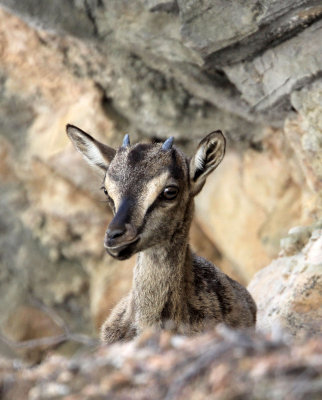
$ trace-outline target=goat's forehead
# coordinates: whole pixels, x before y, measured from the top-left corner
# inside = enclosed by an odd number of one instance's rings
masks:
[[[168,170],[169,176],[177,180],[182,180],[187,175],[185,157],[174,148],[167,151],[162,150],[160,144],[138,144],[128,149],[120,149],[116,154],[109,167],[107,175],[114,181],[129,181],[138,180],[142,182],[146,182]]]

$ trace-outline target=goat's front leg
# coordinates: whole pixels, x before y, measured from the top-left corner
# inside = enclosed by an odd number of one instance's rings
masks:
[[[115,306],[110,315],[107,319],[102,326],[101,331],[101,340],[105,343],[113,343],[121,340],[125,341],[133,339],[137,335],[137,331],[133,323],[133,320],[131,316],[131,295],[125,297]]]

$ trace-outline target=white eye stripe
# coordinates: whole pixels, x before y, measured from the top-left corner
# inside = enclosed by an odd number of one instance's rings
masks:
[[[154,178],[153,178],[148,182],[146,186],[146,190],[142,194],[142,206],[144,213],[145,213],[158,197],[164,188],[168,180],[170,175],[169,171],[166,171]]]
[[[117,210],[121,200],[120,193],[120,192],[116,183],[111,179],[110,179],[108,175],[106,173],[105,180],[105,186],[107,189],[108,193],[110,197],[113,201],[115,206],[116,211]]]

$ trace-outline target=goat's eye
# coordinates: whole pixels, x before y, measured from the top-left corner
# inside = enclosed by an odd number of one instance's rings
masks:
[[[163,191],[162,196],[163,198],[168,200],[172,200],[176,198],[178,193],[178,188],[175,186],[167,186]]]
[[[106,196],[108,196],[108,193],[106,188],[104,187],[101,188]]]

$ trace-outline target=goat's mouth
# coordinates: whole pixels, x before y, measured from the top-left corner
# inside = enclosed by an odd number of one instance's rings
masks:
[[[113,245],[111,242],[104,242],[104,246],[106,250],[106,252],[114,258],[118,259],[119,260],[124,260],[130,258],[136,251],[136,245],[139,241],[140,240],[140,236],[136,237],[130,241],[125,242],[116,244]]]

